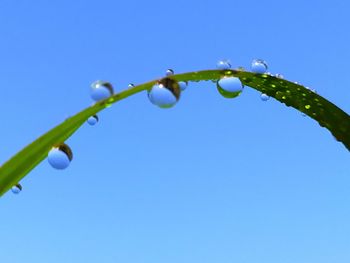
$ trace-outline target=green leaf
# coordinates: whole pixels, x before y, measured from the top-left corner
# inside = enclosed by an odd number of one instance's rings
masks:
[[[249,72],[233,70],[207,70],[174,75],[170,77],[176,80],[181,81],[216,81],[224,76],[232,76],[239,77],[244,85],[251,87],[276,99],[281,102],[298,110],[309,116],[315,120],[323,127],[327,128],[337,140],[343,143],[348,150],[350,150],[350,119],[349,115],[333,104],[321,96],[311,91],[300,85],[278,78],[265,74],[258,74]],[[16,184],[46,157],[52,146],[63,142],[69,138],[88,118],[114,103],[142,91],[148,90],[155,84],[157,79],[144,84],[136,86],[116,94],[105,100],[101,101],[69,118],[43,135],[20,151],[0,167],[0,196],[9,190],[12,186]]]

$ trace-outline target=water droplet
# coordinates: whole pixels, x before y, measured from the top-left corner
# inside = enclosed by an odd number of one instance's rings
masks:
[[[178,83],[181,90],[182,91],[183,91],[187,88],[188,82],[186,81],[182,81],[178,82]]]
[[[282,74],[276,73],[278,74],[275,74],[276,79],[277,78],[284,79],[284,76]]]
[[[218,61],[216,65],[217,67],[217,69],[222,70],[226,70],[231,68],[231,64],[229,60],[222,60]]]
[[[99,80],[94,82],[91,85],[91,97],[94,101],[98,101],[103,100],[112,96],[114,92],[113,87],[109,82]]]
[[[268,67],[267,63],[263,60],[259,59],[255,59],[255,61],[254,59],[251,65],[251,71],[255,73],[259,73],[261,74],[266,73],[266,72],[268,68]]]
[[[128,86],[128,88],[132,88],[136,86],[132,83],[129,83]]]
[[[11,190],[13,192],[11,193],[18,194],[22,191],[22,187],[21,184],[17,183],[19,184],[17,184],[13,186],[12,186]]]
[[[72,160],[73,156],[73,154],[69,146],[63,143],[53,147],[49,152],[48,155],[48,161],[53,168],[58,169],[63,169],[67,168]]]
[[[99,120],[98,116],[96,115],[92,115],[94,116],[90,116],[87,120],[87,123],[92,126],[94,126]]]
[[[268,94],[262,93],[260,97],[262,101],[266,101],[270,99],[270,96],[266,95]]]
[[[241,93],[243,89],[243,85],[239,78],[235,77],[222,77],[217,83],[217,88],[219,92],[223,97],[228,98],[233,98],[237,97]]]
[[[174,75],[174,70],[172,69],[167,69],[166,72],[166,76],[170,76]]]
[[[159,83],[154,85],[150,91],[148,92],[148,96],[152,104],[153,104],[161,108],[169,108],[174,106],[178,101],[180,97],[181,89],[178,82],[170,78],[164,78],[157,82]]]

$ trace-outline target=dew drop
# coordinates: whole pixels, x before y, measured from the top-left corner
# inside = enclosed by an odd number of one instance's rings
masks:
[[[262,101],[266,101],[270,99],[270,96],[266,95],[268,94],[262,93],[260,97]]]
[[[21,184],[17,183],[19,184],[17,184],[13,186],[12,186],[11,190],[13,192],[11,193],[18,194],[22,191],[22,187]]]
[[[278,74],[275,74],[276,79],[277,78],[284,79],[284,76],[282,74],[276,73]]]
[[[223,97],[228,98],[234,98],[238,96],[239,96],[243,89],[243,85],[239,78],[235,77],[222,77],[217,83],[217,88],[219,92]]]
[[[170,76],[174,75],[174,70],[172,69],[167,69],[166,72],[166,76]]]
[[[183,91],[187,88],[188,82],[186,81],[182,81],[178,82],[178,83],[181,90],[182,91]]]
[[[92,115],[94,116],[90,116],[87,120],[87,123],[92,126],[94,126],[99,121],[99,117],[96,115]]]
[[[167,77],[162,79],[156,83],[148,93],[148,97],[152,104],[153,104],[161,108],[170,108],[174,106],[178,101],[180,97],[181,90],[180,86],[178,82],[170,78],[167,78]]]
[[[129,83],[128,86],[128,88],[132,88],[136,86],[132,83]]]
[[[103,100],[112,96],[114,92],[113,87],[109,82],[99,80],[94,82],[91,85],[91,97],[94,101],[98,101]]]
[[[226,70],[231,68],[231,62],[230,64],[229,60],[221,60],[219,61],[218,61],[216,65],[217,67],[217,69],[222,70]]]
[[[72,160],[73,156],[73,154],[69,146],[63,143],[53,147],[49,152],[48,155],[48,161],[51,166],[56,169],[60,169],[61,170],[67,168]]]
[[[255,73],[259,73],[262,74],[267,72],[268,67],[267,63],[263,60],[259,59],[256,59],[252,61],[251,67],[251,71]]]

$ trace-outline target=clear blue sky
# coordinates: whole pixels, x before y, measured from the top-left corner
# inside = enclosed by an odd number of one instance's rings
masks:
[[[232,100],[222,98],[210,82],[190,84],[175,108],[167,110],[157,108],[149,102],[145,93],[139,94],[117,104],[101,113],[98,126],[85,125],[67,142],[73,150],[74,158],[69,168],[63,171],[53,170],[45,160],[22,181],[23,191],[18,196],[8,192],[0,201],[0,261],[16,263],[73,263],[112,262],[135,263],[233,263],[309,263],[350,262],[350,172],[349,151],[314,121],[272,99],[263,103],[254,89],[246,88],[241,96]],[[0,47],[1,107],[2,117],[0,162],[4,162],[24,146],[69,116],[90,105],[89,84],[98,79],[112,81],[116,91],[124,90],[130,81],[136,84],[163,76],[167,67],[179,72],[214,68],[218,59],[229,58],[234,66],[248,67],[254,57],[267,60],[270,72],[283,74],[286,78],[311,87],[349,113],[350,109],[349,49],[350,43],[348,14],[350,5],[347,1],[231,1],[114,1],[110,0],[88,1],[1,0],[0,5]]]

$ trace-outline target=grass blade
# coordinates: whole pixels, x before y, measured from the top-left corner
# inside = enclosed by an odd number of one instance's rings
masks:
[[[323,127],[327,128],[337,140],[343,143],[348,150],[350,150],[350,116],[339,108],[321,96],[309,90],[302,86],[286,80],[278,78],[265,74],[258,74],[249,72],[232,70],[207,70],[174,75],[171,78],[181,81],[215,81],[224,76],[232,76],[239,77],[244,85],[251,87],[276,99],[281,102],[298,110],[309,116],[315,120]],[[7,192],[11,187],[17,183],[43,160],[45,159],[52,146],[63,142],[69,138],[88,118],[114,103],[135,94],[150,89],[158,80],[154,80],[131,88],[114,95],[106,100],[101,101],[69,118],[46,133],[17,153],[0,167],[0,196]]]

